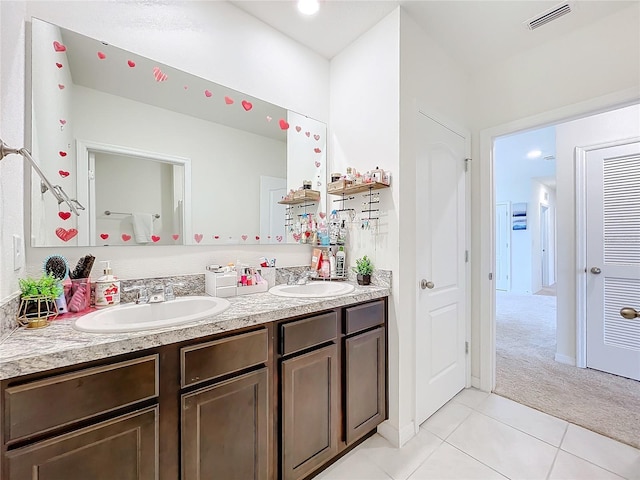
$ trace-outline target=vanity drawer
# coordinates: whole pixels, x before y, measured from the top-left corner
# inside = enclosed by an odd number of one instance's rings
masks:
[[[181,353],[181,386],[185,387],[196,384],[267,362],[268,358],[268,333],[266,328],[260,330],[182,348]]]
[[[365,304],[347,308],[345,310],[345,328],[344,333],[348,335],[357,332],[376,326],[384,324],[385,318],[385,302],[381,300]]]
[[[158,396],[158,355],[151,355],[137,359],[104,366],[90,368],[10,387],[5,390],[4,424],[6,441],[10,442],[22,439],[101,414],[129,405]]]
[[[285,355],[306,349],[336,339],[338,332],[338,317],[336,312],[330,312],[305,319],[283,324],[280,326],[281,344],[281,354]]]

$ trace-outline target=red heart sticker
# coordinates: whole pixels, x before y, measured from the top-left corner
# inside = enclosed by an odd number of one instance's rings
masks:
[[[276,236],[276,240],[279,242],[280,242],[284,239],[283,238],[281,235],[277,235],[279,236]]]
[[[305,132],[305,135],[308,137],[310,137],[310,132],[306,131],[308,132]]]
[[[130,60],[128,60],[127,63],[129,67],[134,68],[136,65],[134,61]]]
[[[63,220],[68,220],[71,216],[71,212],[66,212],[60,211],[59,213],[58,211],[58,216]]]
[[[320,135],[316,134],[314,134],[314,139],[317,141],[319,141],[320,137]]]
[[[157,82],[161,82],[166,81],[168,77],[167,76],[166,74],[162,72],[160,68],[156,66],[156,67],[153,68],[154,79],[155,78]]]
[[[214,237],[213,238],[217,240],[218,239],[220,238],[219,235],[214,235]]]
[[[172,236],[173,240],[178,240],[179,236],[179,234],[173,234]]]
[[[63,64],[56,62],[57,69],[58,67],[60,70],[63,66]]]
[[[58,84],[58,88],[61,90],[62,90],[66,87],[62,84]]]
[[[315,165],[318,169],[321,165],[321,162],[316,161],[315,164]]]
[[[57,237],[66,242],[70,240],[75,237],[78,233],[78,232],[75,228],[67,229],[69,230],[62,228],[64,227],[58,227],[55,232]]]
[[[154,243],[158,242],[160,239],[160,237],[155,235],[152,235],[151,238]]]
[[[106,58],[106,54],[100,51],[99,52],[98,50],[97,55],[99,59],[104,60]]]
[[[255,238],[257,241],[260,240],[260,236],[256,235]]]
[[[65,125],[67,123],[65,119],[60,119],[59,121],[61,125]]]
[[[295,128],[297,132],[300,132],[301,131],[301,127],[300,126],[296,126]]]
[[[57,52],[65,52],[66,50],[66,46],[62,44],[57,41],[54,41],[53,44],[54,50]]]
[[[321,149],[319,148],[314,148],[314,152],[317,153],[321,153]]]
[[[105,233],[101,233],[103,234],[100,234],[100,238],[103,240],[105,240],[109,238],[109,234]]]
[[[201,234],[194,234],[194,238],[197,243],[200,243],[202,241],[203,237],[203,235]]]
[[[124,233],[121,236],[122,240],[125,242],[129,241],[132,238],[131,235]]]
[[[67,152],[63,151],[59,151],[59,155],[62,157],[66,157],[67,156]]]
[[[225,96],[224,99],[226,104],[229,105],[233,104],[234,102],[234,101],[231,97]]]
[[[68,171],[60,170],[58,171],[60,172],[58,172],[61,177],[64,178],[68,176],[69,176],[70,173]]]
[[[310,231],[305,231],[305,235],[307,238],[310,237],[311,233]]]
[[[324,212],[319,212],[319,215],[321,219],[324,219],[326,217],[326,213]]]
[[[244,100],[241,102],[243,107],[246,110],[244,111],[249,111],[251,110],[253,106],[251,102]]]
[[[204,95],[208,98],[212,96],[212,92],[207,89],[207,90],[204,91]]]
[[[241,237],[243,241],[246,241],[248,237],[247,235],[242,235]]]
[[[279,120],[279,125],[282,130],[286,130],[289,128],[289,124],[286,120],[282,119]]]

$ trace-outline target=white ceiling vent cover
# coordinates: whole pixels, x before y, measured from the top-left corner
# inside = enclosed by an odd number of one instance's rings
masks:
[[[524,23],[531,30],[536,29],[546,24],[563,16],[572,12],[572,3],[562,3],[536,16],[531,18]]]

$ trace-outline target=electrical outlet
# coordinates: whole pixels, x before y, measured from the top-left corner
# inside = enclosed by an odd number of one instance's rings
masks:
[[[23,248],[23,241],[21,236],[15,234],[11,237],[13,237],[13,247],[14,267],[14,271],[20,270],[23,264],[23,255],[24,257]]]

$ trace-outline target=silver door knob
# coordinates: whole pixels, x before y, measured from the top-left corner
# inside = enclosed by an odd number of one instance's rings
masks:
[[[601,269],[597,267],[592,267],[590,270],[591,273],[594,274],[599,274],[601,273]]]
[[[435,285],[433,282],[422,279],[420,283],[420,287],[423,289],[433,289]]]
[[[627,319],[632,320],[636,318],[640,318],[640,311],[633,309],[635,308],[629,307],[625,307],[620,310],[620,314],[623,318]]]

